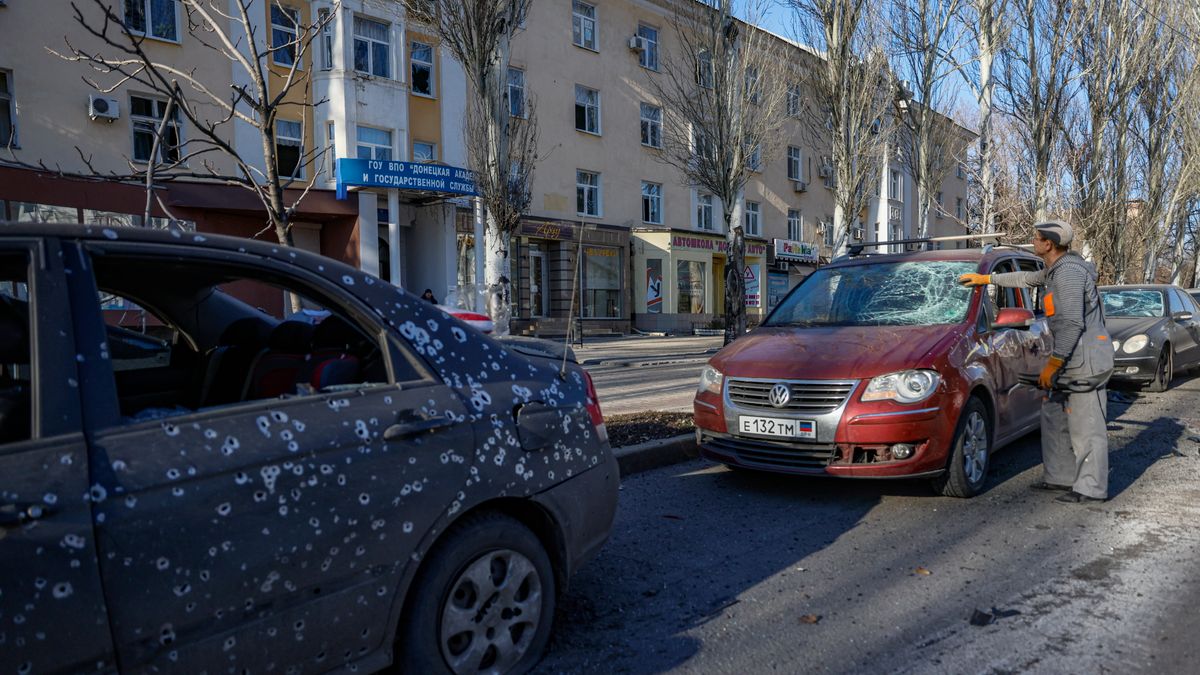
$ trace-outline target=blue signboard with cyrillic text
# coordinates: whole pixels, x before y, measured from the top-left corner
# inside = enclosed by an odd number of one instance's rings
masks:
[[[338,199],[347,199],[347,188],[351,186],[405,189],[459,195],[475,196],[476,192],[473,172],[463,168],[431,163],[365,159],[341,158],[336,161],[336,189]]]

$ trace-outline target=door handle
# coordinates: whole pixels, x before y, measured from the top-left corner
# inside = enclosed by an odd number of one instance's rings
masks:
[[[0,505],[0,527],[12,528],[45,518],[53,513],[53,509],[39,503],[12,503]]]
[[[427,417],[409,418],[388,427],[384,432],[383,437],[385,441],[396,440],[413,436],[425,432],[451,426],[455,421],[442,415],[441,417]]]

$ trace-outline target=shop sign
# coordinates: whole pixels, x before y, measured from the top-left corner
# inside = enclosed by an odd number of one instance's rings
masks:
[[[744,295],[746,307],[752,307],[756,308],[761,307],[760,265],[755,264],[746,266],[744,276]]]
[[[565,240],[574,238],[571,234],[569,226],[563,224],[552,222],[523,222],[518,233],[523,236],[553,240]]]
[[[672,248],[678,248],[695,250],[710,251],[723,255],[728,255],[730,248],[729,240],[676,234],[672,236]],[[751,242],[745,242],[745,255],[749,257],[763,257],[766,253],[766,244]]]
[[[476,195],[473,173],[467,169],[432,163],[341,158],[336,161],[336,187],[338,199],[347,199],[347,188],[351,186],[406,189],[455,195]]]
[[[662,259],[652,259],[647,261],[646,278],[646,297],[647,313],[662,313],[663,302],[662,287]]]
[[[788,274],[773,273],[768,275],[768,300],[767,305],[769,310],[773,310],[790,290],[789,285],[789,278]]]
[[[815,245],[805,242],[790,240],[774,239],[775,257],[780,259],[797,261],[802,262],[818,262],[818,253]]]
[[[619,257],[618,249],[603,247],[605,248],[595,247],[585,247],[585,254],[590,257]]]

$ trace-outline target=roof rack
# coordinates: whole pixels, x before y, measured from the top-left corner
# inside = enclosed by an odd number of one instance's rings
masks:
[[[1004,237],[1008,233],[999,232],[995,233],[985,233],[961,235],[954,235],[920,238],[858,243],[849,246],[847,250],[847,256],[852,257],[863,255],[864,249],[871,248],[877,248],[886,246],[920,244],[926,245],[936,242],[963,241],[977,240],[998,242],[1000,238]]]

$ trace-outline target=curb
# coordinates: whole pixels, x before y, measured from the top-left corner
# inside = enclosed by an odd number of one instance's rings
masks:
[[[653,440],[638,444],[613,449],[613,453],[617,460],[622,478],[639,473],[682,462],[699,456],[694,432],[670,438]]]
[[[701,352],[692,352],[664,357],[623,358],[605,357],[598,357],[576,361],[580,366],[598,365],[623,365],[633,367],[639,367],[668,364],[688,361],[708,357],[719,352],[719,347]]]

